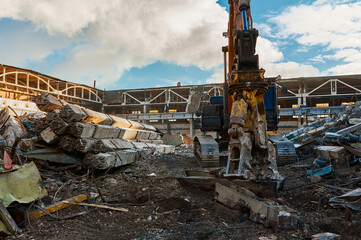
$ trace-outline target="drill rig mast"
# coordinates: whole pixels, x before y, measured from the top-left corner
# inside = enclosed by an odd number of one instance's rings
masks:
[[[229,45],[228,47],[229,73],[227,81],[228,85],[228,109],[230,116],[228,133],[230,138],[229,147],[229,155],[225,177],[238,177],[246,179],[259,180],[265,180],[278,179],[280,176],[277,169],[275,148],[269,140],[267,133],[267,126],[264,102],[263,98],[268,88],[268,84],[264,77],[265,70],[259,68],[259,57],[255,53],[258,34],[258,30],[253,28],[253,24],[250,9],[250,0],[229,0],[229,22],[228,31]]]

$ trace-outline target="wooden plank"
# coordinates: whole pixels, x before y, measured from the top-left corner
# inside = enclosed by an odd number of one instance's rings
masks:
[[[43,208],[49,213],[55,212],[57,211],[73,205],[73,203],[75,203],[83,201],[87,199],[87,195],[80,195],[66,200],[64,200],[58,203],[50,205],[50,206]],[[32,220],[36,219],[45,215],[47,214],[45,212],[41,210],[37,210],[29,214],[29,219]]]
[[[129,210],[125,208],[117,208],[104,205],[92,204],[83,203],[73,202],[67,202],[70,204],[84,206],[100,208],[105,209],[119,211],[124,212],[128,212]]]
[[[20,233],[21,231],[21,230],[17,225],[16,223],[11,216],[7,210],[4,205],[0,199],[0,221],[2,221],[4,225],[5,225],[7,229],[11,234],[15,234],[16,232]]]

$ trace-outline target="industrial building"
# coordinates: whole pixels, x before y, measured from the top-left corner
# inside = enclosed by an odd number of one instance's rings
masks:
[[[209,100],[210,96],[221,96],[224,92],[222,83],[183,86],[180,82],[175,86],[139,89],[119,90],[104,91],[93,87],[66,81],[30,70],[6,65],[0,65],[0,97],[3,105],[9,104],[13,100],[21,100],[27,102],[30,109],[33,97],[42,93],[52,94],[66,101],[95,109],[102,110],[106,113],[121,116],[126,118],[151,124],[163,132],[181,133],[192,136],[200,133],[200,117],[196,114]],[[279,131],[288,132],[308,122],[310,116],[325,117],[338,111],[345,105],[351,104],[361,99],[361,75],[343,75],[339,76],[307,77],[284,79],[278,77],[276,82],[278,98],[279,116]],[[26,111],[26,106],[22,106],[22,110]],[[16,108],[21,106],[12,106]]]

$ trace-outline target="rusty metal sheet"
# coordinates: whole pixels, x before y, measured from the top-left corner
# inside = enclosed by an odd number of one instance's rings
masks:
[[[80,164],[80,162],[74,158],[68,155],[67,155],[60,151],[56,149],[48,148],[42,148],[44,149],[40,149],[29,152],[24,153],[22,154],[32,159],[42,160],[56,163],[67,164]]]

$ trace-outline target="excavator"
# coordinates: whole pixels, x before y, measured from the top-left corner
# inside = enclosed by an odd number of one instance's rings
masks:
[[[224,176],[254,180],[274,180],[279,178],[277,164],[285,164],[295,161],[296,157],[295,149],[292,143],[277,133],[278,116],[276,82],[278,78],[264,78],[265,70],[259,67],[259,57],[256,53],[256,46],[258,35],[258,30],[254,28],[250,8],[250,0],[229,0],[229,17],[228,30],[224,35],[228,40],[228,46],[223,47],[225,80],[224,85],[224,95],[211,98],[209,104],[201,110],[201,129],[204,135],[194,137],[194,154],[202,167],[217,167],[221,165],[226,165],[226,171]],[[211,135],[204,134],[212,131],[217,133],[216,139]]]

